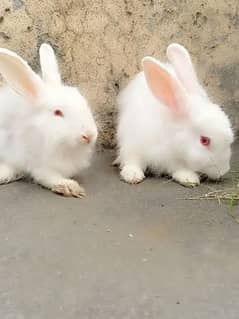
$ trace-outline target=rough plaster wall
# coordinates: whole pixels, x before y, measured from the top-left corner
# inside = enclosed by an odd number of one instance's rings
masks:
[[[0,45],[15,50],[29,61],[37,71],[39,67],[37,50],[43,41],[51,43],[55,48],[58,55],[64,79],[69,83],[79,86],[84,94],[88,97],[96,116],[100,129],[100,141],[106,146],[112,145],[113,141],[115,110],[115,98],[120,88],[124,86],[132,75],[139,70],[141,58],[146,55],[164,58],[166,46],[173,41],[177,41],[187,46],[191,53],[194,61],[198,66],[198,75],[216,102],[220,102],[233,119],[233,125],[239,128],[239,17],[238,0],[114,0],[0,0]]]

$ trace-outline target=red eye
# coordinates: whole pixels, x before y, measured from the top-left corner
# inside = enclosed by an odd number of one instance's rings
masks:
[[[201,136],[200,139],[201,144],[205,146],[209,146],[211,142],[210,138],[205,136]]]
[[[63,117],[64,115],[62,111],[58,109],[54,111],[54,115],[57,116]]]

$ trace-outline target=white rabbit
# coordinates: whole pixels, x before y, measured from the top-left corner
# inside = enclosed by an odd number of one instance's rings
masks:
[[[118,96],[119,115],[117,136],[119,155],[115,162],[120,165],[122,180],[133,184],[141,182],[144,178],[145,169],[149,169],[157,174],[166,173],[179,183],[187,186],[198,185],[200,181],[200,173],[216,180],[230,169],[231,146],[233,135],[229,119],[218,105],[212,103],[204,90],[199,83],[188,52],[184,47],[178,44],[171,44],[167,50],[167,56],[170,63],[162,63],[151,57],[145,57],[142,62],[143,72],[139,73]]]
[[[9,85],[0,88],[0,184],[11,182],[20,178],[24,175],[29,175],[39,184],[57,193],[67,196],[81,197],[85,195],[85,191],[72,177],[88,166],[95,142],[97,138],[97,128],[87,102],[76,88],[66,86],[62,84],[54,51],[49,44],[42,44],[40,51],[40,58],[43,80],[37,75],[23,59],[13,52],[6,49],[0,49],[0,72]]]

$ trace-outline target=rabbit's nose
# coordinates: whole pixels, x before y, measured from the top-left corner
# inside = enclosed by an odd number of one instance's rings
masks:
[[[90,144],[93,138],[93,135],[90,133],[84,133],[86,134],[82,134],[81,139],[83,142],[83,143]]]

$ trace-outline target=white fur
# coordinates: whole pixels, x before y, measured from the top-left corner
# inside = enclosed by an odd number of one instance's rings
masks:
[[[228,118],[220,107],[212,103],[198,81],[188,53],[185,48],[177,44],[171,44],[166,52],[171,63],[162,63],[152,58],[143,59],[144,72],[139,73],[118,96],[119,114],[117,135],[119,154],[118,160],[121,170],[121,176],[126,182],[135,183],[143,180],[145,171],[148,167],[157,174],[166,173],[182,184],[199,184],[199,178],[198,173],[202,173],[213,179],[217,179],[228,171],[230,167],[231,147],[233,136],[231,125]],[[176,92],[172,95],[176,102],[167,105],[168,97],[164,95],[164,90],[157,91],[158,87],[152,89],[151,76],[148,72],[147,66],[153,66],[157,72],[158,68],[174,88]],[[212,138],[210,147],[203,146],[200,142],[200,136],[206,136]]]
[[[61,83],[56,60],[52,49],[49,45],[43,44],[40,50],[41,64],[44,81],[30,69],[26,62],[12,52],[5,49],[0,49],[0,72],[8,82],[9,86],[1,87],[0,93],[0,182],[4,179],[9,182],[22,174],[30,174],[38,183],[53,190],[58,186],[63,190],[63,194],[68,196],[69,178],[74,176],[89,165],[90,160],[97,136],[97,130],[96,125],[86,100],[76,88],[65,86]],[[81,136],[86,134],[91,134],[92,140],[90,144],[85,143]],[[71,195],[77,197],[83,194],[74,186]],[[53,115],[55,109],[60,109],[64,114],[64,118]],[[8,167],[9,175],[6,179],[6,167]],[[15,65],[19,66],[18,70],[14,70]],[[1,171],[5,166],[5,173]],[[75,184],[71,180],[70,185]],[[65,183],[66,187],[61,188]]]

